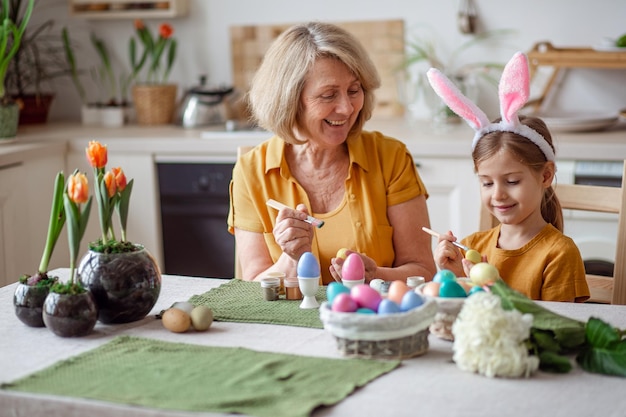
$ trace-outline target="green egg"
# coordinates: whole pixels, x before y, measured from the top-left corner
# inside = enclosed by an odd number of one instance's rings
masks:
[[[439,294],[440,297],[449,298],[456,298],[467,297],[467,293],[463,287],[455,281],[446,280],[441,283]]]

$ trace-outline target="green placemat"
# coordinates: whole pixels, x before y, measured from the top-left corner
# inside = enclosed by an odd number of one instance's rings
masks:
[[[262,417],[291,417],[308,416],[318,406],[335,404],[351,394],[355,389],[396,368],[401,362],[357,359],[333,359],[260,352],[242,348],[212,347],[170,342],[127,336],[121,336],[100,347],[55,364],[39,372],[2,386],[5,390],[84,398],[163,409],[228,413],[240,413]]]
[[[222,321],[262,323],[297,326],[302,327],[323,328],[318,309],[299,309],[300,300],[286,300],[268,301],[264,300],[261,288],[258,282],[243,281],[238,279],[233,279],[228,282],[203,294],[192,296],[188,301],[195,305],[205,305],[213,310],[215,320]],[[321,285],[316,297],[320,304],[326,300],[326,287]]]

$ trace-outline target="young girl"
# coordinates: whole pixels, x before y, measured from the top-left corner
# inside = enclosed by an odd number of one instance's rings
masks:
[[[434,89],[452,109],[465,119],[476,130],[472,153],[475,170],[479,178],[482,203],[501,224],[489,230],[475,233],[462,240],[463,244],[480,252],[484,260],[496,266],[502,278],[508,285],[533,299],[540,300],[581,302],[589,298],[589,290],[586,282],[584,266],[579,250],[571,238],[564,235],[562,209],[552,187],[556,170],[554,148],[549,130],[543,121],[535,117],[518,117],[517,112],[526,103],[528,96],[528,66],[525,55],[518,52],[506,66],[499,87],[502,118],[490,123],[483,112],[466,98],[440,73],[435,70],[429,71],[429,79]],[[434,256],[438,268],[451,270],[458,276],[467,276],[472,265],[452,243],[456,238],[449,232],[440,237]]]

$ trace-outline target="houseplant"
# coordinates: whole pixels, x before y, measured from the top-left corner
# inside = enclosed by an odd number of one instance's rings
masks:
[[[53,197],[46,241],[42,257],[36,274],[32,275],[22,275],[19,280],[13,299],[16,315],[24,324],[33,327],[43,327],[44,325],[42,313],[44,301],[49,292],[51,286],[58,281],[58,277],[48,275],[48,266],[56,243],[65,223],[65,212],[63,207],[64,177],[63,173],[59,172],[55,178]]]
[[[34,7],[34,0],[29,0],[23,15],[17,20],[18,10],[14,1],[3,0],[1,4],[0,15],[0,141],[12,140],[15,136],[17,131],[19,112],[19,108],[17,104],[7,92],[6,83],[7,72],[12,61],[18,51]]]
[[[124,323],[139,320],[148,314],[158,299],[161,285],[161,276],[158,266],[152,256],[142,245],[131,242],[127,239],[126,230],[130,198],[134,180],[127,181],[124,172],[119,167],[106,171],[106,165],[108,161],[108,148],[96,141],[91,141],[85,151],[89,164],[93,167],[94,179],[94,191],[98,207],[101,235],[99,239],[90,243],[88,253],[83,256],[78,269],[80,280],[94,295],[99,310],[98,319],[104,323]],[[120,229],[120,238],[115,237],[113,217],[114,212],[118,214]]]
[[[24,33],[19,47],[16,52],[7,69],[6,78],[6,91],[20,104],[19,124],[46,123],[54,95],[50,89],[46,90],[52,80],[56,78],[69,75],[70,71],[65,63],[63,42],[60,32],[55,32],[55,21],[51,18],[35,23],[37,5],[44,3],[36,0],[9,0],[11,5],[9,17],[14,22],[22,22],[28,12],[31,2],[35,3],[30,22]]]
[[[174,113],[177,91],[177,85],[168,83],[168,78],[176,56],[177,43],[173,36],[173,29],[171,25],[164,23],[160,25],[157,37],[153,37],[152,33],[142,20],[135,20],[134,25],[136,35],[143,47],[143,52],[139,56],[136,38],[130,38],[129,49],[131,68],[131,79],[134,83],[132,90],[133,101],[136,109],[137,120],[139,124],[150,125],[167,124],[171,122]],[[147,70],[142,77],[142,70],[147,63]],[[162,57],[165,57],[165,62],[162,62]]]
[[[44,302],[43,311],[43,320],[46,326],[55,334],[62,337],[84,336],[90,333],[93,329],[97,320],[97,307],[91,292],[87,290],[77,278],[76,273],[76,263],[80,248],[80,244],[88,222],[92,198],[89,194],[88,181],[86,175],[76,170],[68,179],[63,196],[63,205],[66,218],[70,257],[70,279],[63,283],[59,282],[53,284]]]
[[[477,93],[477,78],[484,79],[487,83],[497,86],[501,71],[504,67],[504,63],[496,62],[467,62],[464,58],[477,46],[497,44],[513,32],[507,29],[483,32],[475,35],[460,44],[447,54],[440,46],[433,34],[428,31],[418,31],[406,42],[407,48],[405,58],[399,78],[400,97],[410,112],[418,114],[420,105],[428,108],[431,117],[436,123],[440,122],[455,123],[460,120],[439,98],[432,90],[425,76],[426,71],[431,67],[436,68],[443,72],[469,97],[475,100]]]

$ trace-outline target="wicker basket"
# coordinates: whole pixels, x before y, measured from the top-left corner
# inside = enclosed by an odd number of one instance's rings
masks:
[[[326,330],[330,332],[336,339],[338,351],[344,356],[355,357],[389,359],[404,359],[424,354],[428,349],[428,329],[433,320],[437,310],[436,303],[432,300],[427,300],[421,307],[405,312],[387,315],[373,315],[335,312],[331,310],[327,303],[323,303],[320,308],[320,317]]]
[[[452,327],[459,313],[462,308],[466,298],[425,297],[435,301],[437,306],[437,311],[433,321],[429,328],[430,332],[439,338],[450,341],[454,341],[454,336],[452,332]],[[421,295],[424,296],[422,291],[425,284],[423,284],[417,287],[416,292]]]
[[[132,90],[133,102],[135,107],[137,122],[141,125],[157,125],[168,124],[172,122],[175,111],[177,90],[177,85],[173,84],[167,84],[161,85],[155,84],[135,85]]]

